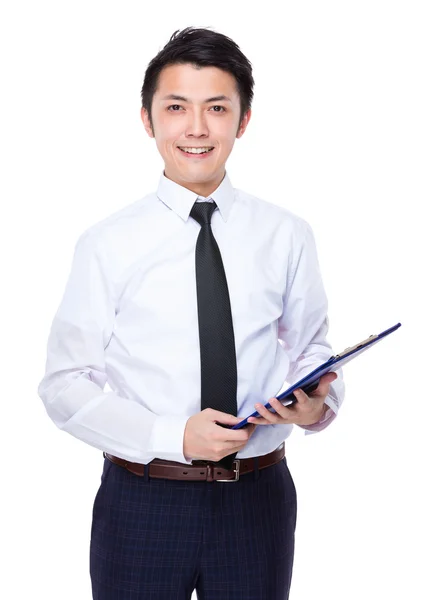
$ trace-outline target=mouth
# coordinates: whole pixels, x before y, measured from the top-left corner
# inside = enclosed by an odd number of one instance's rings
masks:
[[[202,160],[210,156],[214,151],[215,147],[181,147],[177,146],[182,155],[186,156],[187,158],[192,159]]]

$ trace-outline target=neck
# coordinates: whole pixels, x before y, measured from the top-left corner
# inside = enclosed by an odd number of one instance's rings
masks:
[[[192,182],[182,181],[179,179],[169,175],[164,171],[164,176],[185,188],[195,193],[199,196],[202,196],[206,198],[212,194],[218,187],[226,175],[225,171],[216,177],[212,180],[203,182]]]

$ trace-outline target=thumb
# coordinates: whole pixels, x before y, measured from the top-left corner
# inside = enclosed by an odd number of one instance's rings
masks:
[[[211,411],[211,420],[215,421],[219,421],[221,423],[233,425],[238,423],[242,421],[244,419],[233,415],[220,411],[214,409],[210,409]]]

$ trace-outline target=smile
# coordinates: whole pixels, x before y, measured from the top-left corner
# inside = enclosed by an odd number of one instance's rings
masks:
[[[214,147],[193,148],[189,147],[178,147],[179,151],[185,156],[192,159],[204,159],[211,155],[214,150]]]

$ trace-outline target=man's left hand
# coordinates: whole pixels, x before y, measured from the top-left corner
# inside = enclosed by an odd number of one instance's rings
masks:
[[[329,372],[320,378],[318,387],[308,395],[300,389],[293,391],[298,401],[287,407],[282,405],[280,401],[273,397],[268,401],[276,412],[272,412],[260,404],[255,406],[255,410],[262,416],[258,417],[249,417],[247,421],[258,425],[285,424],[310,425],[317,423],[321,419],[328,407],[324,402],[329,393],[330,383],[335,380],[338,376],[335,372]]]

